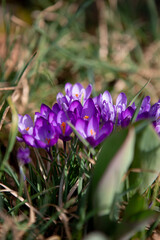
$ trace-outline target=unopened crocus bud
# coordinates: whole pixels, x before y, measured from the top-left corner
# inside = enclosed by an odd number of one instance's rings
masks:
[[[30,152],[29,148],[24,148],[20,147],[18,150],[17,154],[17,158],[19,162],[21,165],[28,164],[31,160],[30,156]]]

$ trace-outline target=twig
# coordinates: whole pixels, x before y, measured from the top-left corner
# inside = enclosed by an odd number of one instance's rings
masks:
[[[16,87],[18,86],[14,87],[6,87],[0,88],[0,91],[7,91],[11,90],[22,89],[22,87]]]
[[[1,183],[0,182],[0,186],[1,186],[6,189],[2,189],[1,188],[0,193],[3,192],[10,192],[10,195],[11,193],[14,197],[18,198],[22,203],[25,199],[22,197],[17,195],[19,194],[17,192],[13,190]],[[42,217],[44,216],[37,210],[37,209],[32,206],[27,202],[25,203],[24,204],[29,208],[33,208],[31,209]]]
[[[8,106],[5,110],[3,114],[2,118],[0,122],[0,131],[2,127],[2,126],[8,112],[10,108],[10,106]]]

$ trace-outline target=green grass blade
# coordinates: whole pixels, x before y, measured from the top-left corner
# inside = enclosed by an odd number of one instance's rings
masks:
[[[94,149],[95,148],[92,148],[88,142],[89,141],[87,141],[80,135],[72,124],[68,121],[67,120],[67,124],[71,127],[73,131],[84,145],[85,146],[88,148],[91,153],[91,154],[95,155],[96,153]]]
[[[129,105],[130,107],[133,103],[141,93],[146,86],[150,83],[151,79],[149,80],[148,81],[140,90],[135,96],[130,103]]]
[[[1,178],[3,170],[4,170],[5,165],[7,162],[9,158],[9,156],[12,150],[16,139],[18,127],[18,115],[16,111],[15,106],[11,98],[12,97],[8,97],[8,99],[7,99],[12,112],[12,121],[9,137],[8,147],[6,151],[5,155],[0,167],[1,172],[0,173],[0,178]]]
[[[18,83],[25,71],[32,61],[35,56],[36,56],[37,52],[35,52],[31,57],[27,63],[25,65],[18,77],[15,81],[15,83]]]

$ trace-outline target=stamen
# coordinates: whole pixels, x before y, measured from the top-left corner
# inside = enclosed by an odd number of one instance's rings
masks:
[[[75,94],[76,97],[79,97],[79,94]]]
[[[95,136],[96,134],[96,132],[92,129],[91,128],[90,132],[92,136]]]
[[[49,146],[50,141],[52,140],[47,138],[46,139],[46,140]]]
[[[28,127],[24,130],[28,131],[29,129],[29,127]]]
[[[82,118],[85,120],[89,119],[89,116],[86,115]]]
[[[66,125],[66,123],[64,122],[62,122],[61,127],[63,135],[65,135]]]

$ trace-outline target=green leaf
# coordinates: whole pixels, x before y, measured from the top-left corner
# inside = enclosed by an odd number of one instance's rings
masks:
[[[94,173],[90,188],[90,192],[89,197],[93,204],[93,208],[98,208],[98,215],[102,215],[109,214],[114,200],[115,195],[121,191],[123,186],[122,182],[122,178],[129,167],[132,161],[134,152],[135,136],[135,132],[133,128],[121,130],[120,132],[114,134],[107,138],[103,146],[99,156],[97,162]]]
[[[25,71],[32,61],[35,56],[36,56],[37,52],[34,52],[34,53],[29,60],[25,65],[19,75],[15,82],[18,83],[21,78],[23,75]]]
[[[67,124],[71,127],[73,131],[84,145],[85,146],[88,148],[91,153],[91,154],[95,155],[95,151],[94,148],[91,147],[88,141],[83,138],[78,132],[74,126],[68,121],[67,120]]]
[[[138,212],[138,213],[134,215],[134,219],[125,221],[120,224],[119,225],[113,237],[113,240],[126,240],[130,239],[133,235],[142,230],[149,224],[153,223],[153,221],[154,221],[160,217],[160,214],[156,213],[153,211],[149,210],[145,210],[145,211]]]
[[[130,107],[133,103],[138,97],[142,92],[146,86],[150,83],[151,79],[149,80],[148,80],[146,84],[141,88],[132,100],[129,105]]]
[[[130,185],[132,185],[139,186],[140,190],[141,194],[142,193],[151,185],[158,175],[160,167],[160,139],[158,135],[152,125],[147,125],[147,126],[143,128],[139,131],[137,133],[136,139],[135,154],[133,162],[131,168],[137,168],[141,171],[138,173],[131,173],[130,176]]]
[[[15,106],[11,98],[12,97],[8,97],[7,99],[12,112],[12,121],[9,137],[8,147],[7,149],[4,157],[0,167],[1,172],[0,173],[0,177],[1,179],[2,172],[4,169],[5,165],[7,162],[9,158],[10,154],[12,150],[16,139],[18,126],[18,114],[17,114]]]
[[[142,196],[138,194],[135,194],[129,201],[129,202],[125,210],[123,220],[127,222],[127,221],[136,220],[134,216],[140,212],[147,210],[148,206],[147,203],[147,199],[146,199]]]

